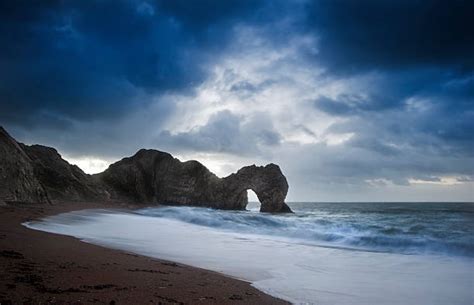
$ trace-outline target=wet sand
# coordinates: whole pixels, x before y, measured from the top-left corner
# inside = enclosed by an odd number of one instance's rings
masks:
[[[289,304],[266,294],[254,288],[248,283],[213,272],[167,261],[155,259],[105,248],[82,242],[75,238],[27,229],[21,223],[27,221],[64,212],[92,208],[134,208],[126,205],[77,204],[39,205],[20,204],[13,206],[0,207],[0,305],[13,304]]]

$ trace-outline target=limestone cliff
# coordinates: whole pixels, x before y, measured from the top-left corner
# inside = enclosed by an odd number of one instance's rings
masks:
[[[15,141],[4,129],[0,127],[0,200],[7,202],[17,202],[48,203],[60,201],[98,201],[107,199],[108,195],[102,186],[93,181],[92,177],[84,173],[80,168],[65,161],[55,149],[49,147],[38,145],[29,146]]]
[[[35,175],[33,165],[29,156],[25,153],[20,145],[0,126],[0,202],[26,202],[49,203],[50,201],[43,186]]]
[[[114,163],[104,172],[96,175],[97,179],[101,181],[107,188],[112,197],[125,198],[129,200],[147,203],[155,203],[175,205],[187,205],[209,207],[221,209],[243,210],[248,203],[247,190],[252,189],[257,195],[261,203],[261,211],[268,212],[292,212],[284,202],[288,189],[288,182],[277,165],[271,164],[264,167],[248,166],[241,169],[236,173],[224,178],[219,178],[200,163],[196,161],[182,162],[166,153],[155,150],[146,150],[142,149],[133,156]]]
[[[282,173],[278,165],[274,164],[269,164],[265,166],[258,167],[254,165],[241,168],[238,172],[223,179],[224,189],[224,195],[222,199],[226,205],[230,205],[234,202],[241,208],[245,208],[248,202],[247,197],[247,189],[253,190],[261,203],[261,207],[260,211],[265,212],[291,212],[291,210],[284,201],[286,197],[289,187],[286,178]]]
[[[84,173],[80,168],[65,161],[55,149],[39,145],[28,146],[15,141],[4,129],[0,127],[0,202],[25,202],[46,203],[62,201],[125,201],[148,204],[190,205],[224,209],[243,210],[248,203],[247,190],[252,189],[257,195],[261,203],[261,212],[292,212],[284,202],[288,189],[288,182],[277,165],[271,164],[264,167],[248,166],[224,178],[218,177],[197,161],[182,162],[167,153],[155,150],[140,150],[134,156],[123,159],[111,165],[103,172],[92,176]]]
[[[70,164],[62,158],[56,149],[40,145],[34,145],[28,146],[21,143],[21,146],[27,155],[30,157],[36,178],[41,182],[49,197],[53,201],[98,201],[107,199],[109,196],[102,186],[94,181],[91,176],[85,173],[78,167]]]

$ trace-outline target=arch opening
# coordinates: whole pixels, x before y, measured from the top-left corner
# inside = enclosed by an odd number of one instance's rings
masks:
[[[258,198],[255,192],[251,189],[247,189],[247,194],[248,202],[246,208],[246,210],[253,211],[260,211],[261,207],[261,203]]]

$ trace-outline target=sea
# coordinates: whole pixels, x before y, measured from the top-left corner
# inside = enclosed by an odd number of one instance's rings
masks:
[[[259,203],[249,203],[246,211],[226,211],[194,207],[161,206],[132,210],[108,210],[100,209],[77,211],[53,216],[24,224],[31,229],[72,236],[94,244],[207,269],[250,282],[258,289],[296,304],[348,304],[355,305],[386,304],[421,305],[474,304],[474,203],[402,202],[355,202],[351,203],[289,202],[294,214],[277,214],[259,213]]]

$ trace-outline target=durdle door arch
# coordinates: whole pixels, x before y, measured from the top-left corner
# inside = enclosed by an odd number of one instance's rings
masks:
[[[240,209],[245,209],[248,203],[247,190],[252,190],[256,195],[261,204],[260,211],[263,212],[291,212],[291,210],[285,202],[285,200],[288,190],[288,184],[278,165],[272,164],[258,167],[254,165],[245,167],[241,169],[236,173],[224,178],[225,183],[229,189],[229,194],[235,193],[239,194],[240,200],[231,196],[230,200],[234,199],[238,202]]]

